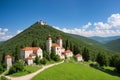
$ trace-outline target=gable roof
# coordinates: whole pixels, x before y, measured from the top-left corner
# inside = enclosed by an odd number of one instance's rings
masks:
[[[54,47],[58,47],[60,46],[56,43],[52,43],[52,46]]]
[[[82,57],[82,55],[81,54],[77,54],[74,56],[78,57]]]
[[[68,50],[65,51],[65,53],[69,53],[72,52],[72,51],[68,49]]]
[[[37,50],[41,47],[26,47],[21,50]]]
[[[11,56],[10,55],[6,55],[5,58],[11,58]]]

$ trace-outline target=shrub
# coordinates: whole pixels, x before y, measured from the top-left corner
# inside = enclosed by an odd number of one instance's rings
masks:
[[[11,74],[22,71],[24,70],[24,66],[21,62],[18,62],[14,63],[12,67],[10,69],[8,74]]]
[[[40,63],[45,65],[47,62],[46,58],[44,58],[40,60]]]
[[[1,76],[0,79],[1,80],[8,80],[5,76]]]

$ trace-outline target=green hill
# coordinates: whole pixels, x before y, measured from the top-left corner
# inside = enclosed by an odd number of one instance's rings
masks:
[[[120,80],[120,77],[114,75],[117,73],[112,73],[112,71],[111,69],[111,73],[101,72],[103,71],[98,70],[88,66],[88,65],[81,63],[83,64],[68,63],[65,63],[58,65],[45,70],[46,71],[44,71],[40,73],[31,79],[34,80],[39,80],[37,79],[42,80]]]
[[[82,53],[83,48],[85,47],[89,49],[90,51],[90,53],[98,53],[100,51],[107,51],[105,50],[102,48],[102,49],[99,47],[93,45],[89,45],[91,44],[85,42],[85,38],[84,41],[81,39],[79,39],[69,35],[70,34],[65,33],[54,28],[48,25],[42,25],[37,22],[36,23],[32,25],[28,28],[19,34],[12,38],[6,41],[2,44],[0,46],[0,53],[12,54],[15,53],[15,50],[18,45],[21,48],[28,46],[32,46],[34,43],[38,46],[40,46],[44,51],[46,47],[46,40],[49,34],[53,37],[52,38],[53,42],[56,42],[56,38],[60,35],[62,36],[63,40],[63,45],[66,49],[66,44],[67,46],[71,46],[73,47],[69,47],[73,49],[75,45]],[[67,40],[68,44],[66,42]]]
[[[73,37],[81,40],[85,43],[89,45],[98,47],[99,48],[104,48],[105,49],[106,48],[103,44],[99,42],[86,37],[81,36],[79,35],[71,34],[69,35]]]
[[[111,50],[116,52],[120,52],[120,39],[116,39],[118,40],[113,40],[105,44],[106,47]]]

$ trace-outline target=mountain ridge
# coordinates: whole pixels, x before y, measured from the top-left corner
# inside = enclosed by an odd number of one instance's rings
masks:
[[[90,37],[87,37],[93,40],[95,40],[103,44],[104,44],[110,41],[115,40],[120,38],[120,36],[115,36],[105,37],[94,36]]]
[[[115,39],[117,40],[113,40],[106,43],[105,46],[109,49],[116,52],[120,52],[120,39]]]

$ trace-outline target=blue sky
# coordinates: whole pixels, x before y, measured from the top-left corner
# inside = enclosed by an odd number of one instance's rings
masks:
[[[45,20],[47,23],[47,24],[51,25],[56,28],[65,32],[70,33],[76,34],[89,37],[90,36],[104,36],[102,37],[111,36],[120,36],[120,0],[0,0],[0,40],[6,40],[14,36],[19,32],[27,28],[31,25],[37,21],[41,19]]]

